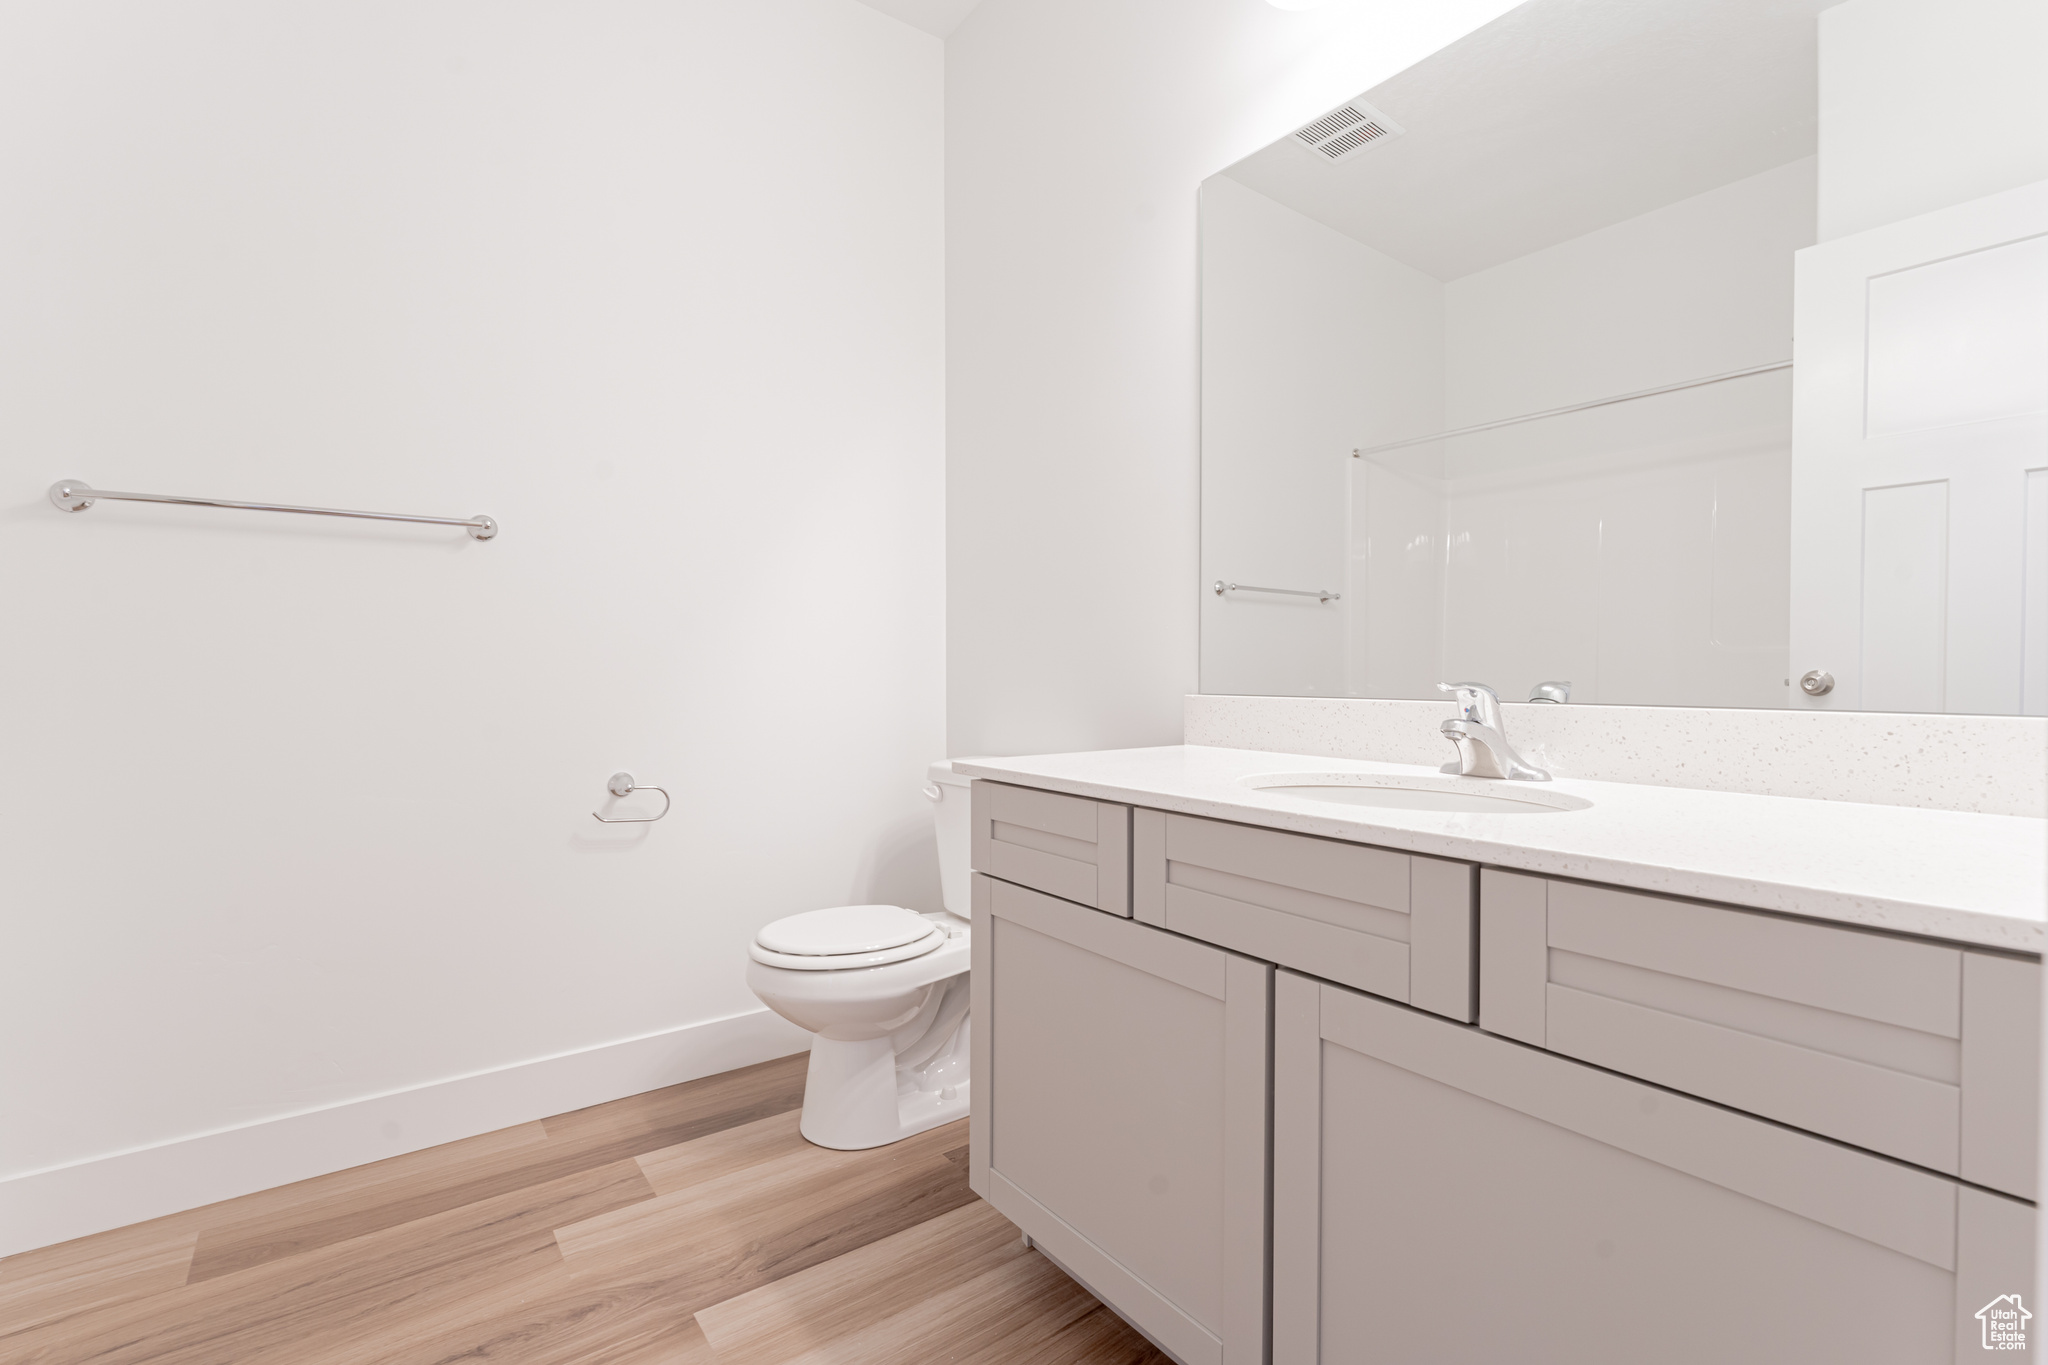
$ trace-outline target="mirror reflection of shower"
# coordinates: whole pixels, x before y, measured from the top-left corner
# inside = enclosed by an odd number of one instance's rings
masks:
[[[1854,272],[1885,230],[1824,240],[1818,14],[1833,1],[1535,0],[1212,178],[1202,189],[1203,583],[1275,587],[1202,593],[1202,690],[1214,693],[1427,698],[1442,677],[1484,678],[1504,697],[1542,702],[2048,712],[2048,589],[2024,596],[2020,564],[2048,562],[2048,392],[2001,396],[2010,429],[2000,455],[1952,471],[1930,450],[1879,466],[1859,412],[1913,409],[1927,366],[1897,364],[1846,400],[1838,360],[1911,348],[1915,335],[1963,326],[2025,349],[2048,316],[2048,270],[2010,251],[1989,276],[1901,298],[1888,340],[1807,289],[1795,303],[1795,254],[1807,280]],[[1967,571],[1974,596],[1999,601],[1999,630],[1966,639],[1929,575],[1957,593]],[[1957,543],[1998,544],[2000,568],[1965,565]],[[1838,681],[1822,694],[1799,684],[1813,670]],[[1945,492],[1890,495],[1907,481]]]

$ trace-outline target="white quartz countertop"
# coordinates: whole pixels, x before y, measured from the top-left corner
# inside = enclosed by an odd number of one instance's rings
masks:
[[[955,770],[969,776],[1528,871],[2027,952],[2042,952],[2048,923],[2048,821],[2034,818],[1572,779],[1541,784],[1544,790],[1590,801],[1587,809],[1524,814],[1456,813],[1349,806],[1256,790],[1246,780],[1281,773],[1435,776],[1431,767],[1197,746],[1174,746],[1012,758],[955,760]],[[1466,779],[1479,791],[1533,786]]]

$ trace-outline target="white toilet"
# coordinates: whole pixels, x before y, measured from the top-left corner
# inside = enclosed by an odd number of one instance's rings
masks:
[[[779,1014],[813,1033],[800,1130],[805,1138],[823,1147],[851,1150],[885,1145],[967,1115],[969,1087],[970,844],[969,781],[944,762],[933,765],[925,793],[934,803],[944,912],[925,914],[887,905],[842,906],[789,916],[762,928],[751,947],[747,981],[756,995]]]

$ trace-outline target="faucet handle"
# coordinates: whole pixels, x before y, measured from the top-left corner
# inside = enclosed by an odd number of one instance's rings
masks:
[[[1439,690],[1453,696],[1462,717],[1496,729],[1501,727],[1498,696],[1492,688],[1482,683],[1472,682],[1449,683],[1438,682]]]

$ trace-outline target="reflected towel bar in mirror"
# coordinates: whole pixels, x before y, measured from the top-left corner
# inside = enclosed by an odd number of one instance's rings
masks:
[[[1684,391],[1753,376],[1790,369],[1794,362],[1786,360],[1565,406],[1354,450],[1351,456],[1361,458],[1430,443],[1662,395]]]
[[[498,532],[497,522],[487,515],[459,518],[335,509],[208,498],[111,491],[90,488],[80,480],[66,479],[51,486],[48,496],[54,505],[67,512],[79,512],[89,508],[99,499],[161,503],[194,506],[464,527],[472,538],[480,541],[492,539]]]
[[[1213,585],[1214,594],[1221,596],[1229,592],[1247,592],[1282,595],[1313,597],[1325,602],[1341,599],[1341,594],[1327,589],[1301,590],[1245,585],[1218,580]]]

